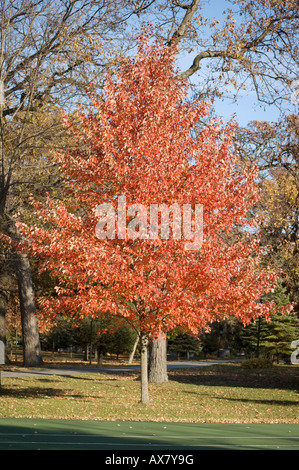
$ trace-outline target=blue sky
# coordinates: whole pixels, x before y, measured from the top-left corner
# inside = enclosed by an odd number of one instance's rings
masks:
[[[238,96],[236,101],[234,101],[230,98],[225,97],[222,99],[216,99],[214,103],[213,107],[217,116],[222,117],[225,121],[230,119],[234,115],[236,120],[240,126],[246,126],[249,122],[254,120],[263,121],[268,121],[273,122],[278,120],[280,116],[280,111],[276,106],[272,106],[261,103],[257,100],[256,92],[249,90],[243,90]],[[192,64],[194,55],[194,51],[189,57],[185,56],[178,60],[178,66],[181,71],[188,69]],[[198,72],[191,77],[192,83],[200,82],[200,78],[201,72]],[[203,75],[205,75],[204,70],[205,64],[202,65],[203,71]],[[286,103],[289,108],[291,103]]]
[[[256,97],[251,94],[247,94],[249,95],[244,95],[238,98],[237,103],[233,103],[229,100],[222,101],[218,100],[215,104],[214,108],[218,116],[224,117],[224,119],[229,119],[234,113],[236,116],[236,120],[240,126],[246,126],[249,122],[254,120],[263,121],[269,121],[271,122],[279,120],[280,113],[277,107],[271,106],[266,106],[258,104]]]

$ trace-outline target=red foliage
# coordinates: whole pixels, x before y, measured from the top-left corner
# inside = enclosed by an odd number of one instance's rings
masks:
[[[51,270],[59,279],[57,298],[43,301],[43,306],[47,314],[61,311],[90,317],[108,311],[127,320],[143,332],[153,335],[180,326],[194,333],[212,321],[234,314],[245,324],[259,315],[268,316],[271,305],[258,302],[263,293],[269,291],[274,285],[275,275],[266,269],[261,269],[259,241],[246,230],[253,223],[246,216],[258,197],[254,184],[257,169],[249,167],[246,172],[238,167],[238,156],[233,149],[234,122],[224,125],[216,120],[204,125],[200,124],[208,111],[207,103],[189,100],[187,82],[176,81],[174,66],[177,50],[160,44],[149,45],[146,34],[140,36],[137,57],[124,58],[119,65],[116,77],[108,76],[103,94],[92,97],[92,108],[87,111],[80,109],[76,116],[65,117],[65,122],[76,143],[76,147],[54,157],[68,181],[70,196],[65,203],[50,200],[42,207],[36,203],[36,209],[43,221],[42,227],[21,227],[26,239],[26,249],[41,259],[41,269]],[[117,215],[117,198],[124,194],[128,206],[138,202],[149,211],[150,204],[188,204],[194,208],[196,204],[203,204],[203,242],[200,250],[185,250],[185,237],[174,239],[127,237],[121,239],[116,229],[115,239],[98,239],[95,232],[97,222],[96,207],[105,202],[111,203]],[[245,236],[237,238],[232,235],[232,229],[237,226]]]

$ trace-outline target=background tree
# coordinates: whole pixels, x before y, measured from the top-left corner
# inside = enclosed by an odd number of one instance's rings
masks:
[[[259,166],[259,175],[258,180],[260,195],[259,200],[253,211],[259,216],[263,245],[271,245],[272,250],[266,252],[266,260],[283,271],[282,280],[290,299],[294,304],[294,310],[298,315],[298,252],[298,234],[299,226],[298,222],[299,172],[298,147],[298,116],[292,115],[282,118],[278,123],[254,122],[246,129],[241,129],[238,138],[239,151],[244,161],[257,161]]]
[[[136,336],[136,332],[135,332],[127,326],[119,326],[106,332],[106,333],[101,335],[101,337],[97,342],[97,346],[103,345],[106,353],[115,354],[118,361],[120,355],[125,354],[129,354],[132,350],[135,342]]]
[[[264,356],[272,358],[276,358],[290,356],[292,352],[291,347],[291,342],[296,339],[296,335],[298,335],[298,319],[292,311],[289,315],[282,315],[281,312],[285,309],[289,309],[290,305],[289,295],[281,280],[280,280],[274,292],[266,295],[265,299],[271,299],[275,301],[271,316],[271,321],[266,321],[260,318],[241,330],[240,335],[240,344],[249,358],[253,355],[257,357]]]
[[[299,329],[298,318],[293,315],[275,315],[267,326],[261,345],[265,355],[278,363],[281,358],[289,362],[293,350],[291,346],[292,341],[298,339]]]
[[[199,339],[186,333],[178,332],[176,336],[172,340],[169,344],[169,351],[176,351],[178,360],[180,360],[180,354],[184,352],[189,360],[190,356],[190,353],[194,353],[195,355],[199,354],[202,348],[201,344]]]
[[[54,145],[63,146],[63,129],[60,116],[57,112],[58,107],[71,106],[83,95],[91,78],[99,87],[104,76],[99,71],[105,70],[112,64],[117,46],[119,52],[124,42],[115,40],[122,31],[126,15],[136,12],[132,3],[130,12],[126,9],[130,3],[120,1],[115,5],[102,1],[87,1],[71,0],[67,2],[52,0],[36,0],[22,1],[2,0],[0,4],[1,16],[0,33],[1,37],[0,66],[1,103],[0,108],[0,142],[1,164],[0,187],[0,220],[1,232],[16,239],[20,238],[15,225],[16,220],[26,220],[26,205],[28,192],[41,196],[47,190],[54,190],[60,180],[55,170],[45,158],[50,148]],[[5,325],[6,300],[8,295],[7,286],[13,283],[12,272],[18,282],[23,329],[24,357],[24,365],[31,366],[42,364],[31,271],[28,257],[12,251],[2,243],[2,250],[5,254],[5,262],[2,268],[2,297],[1,324]],[[1,326],[1,335],[6,330]]]
[[[299,322],[296,314],[282,315],[280,312],[288,307],[290,303],[289,295],[286,289],[280,280],[280,282],[272,294],[271,292],[265,296],[265,300],[272,299],[275,301],[275,306],[270,323],[266,327],[264,336],[261,342],[261,348],[266,356],[270,356],[273,361],[275,357],[278,363],[281,356],[282,357],[289,360],[292,352],[291,343],[298,338],[299,330]]]
[[[45,332],[43,342],[45,347],[46,343],[48,347],[52,351],[53,357],[56,350],[63,349],[71,348],[75,344],[74,331],[74,321],[68,317],[62,315],[58,315],[53,323],[49,329]]]
[[[247,1],[236,0],[229,2],[223,1],[212,18],[208,16],[205,3],[195,0],[185,3],[178,1],[172,1],[173,9],[184,11],[184,18],[178,25],[173,34],[168,38],[170,42],[177,40],[184,43],[185,48],[189,47],[191,66],[180,73],[181,78],[191,77],[198,86],[197,90],[209,96],[234,97],[244,89],[247,93],[253,91],[260,103],[275,104],[281,107],[284,101],[294,90],[291,85],[296,78],[298,51],[298,20],[299,16],[297,2],[290,0],[279,2],[273,0]]]
[[[265,334],[265,330],[267,326],[261,319],[257,319],[257,320],[253,322],[245,328],[240,332],[240,342],[241,348],[244,352],[247,358],[255,357],[260,358],[260,345],[263,338]]]

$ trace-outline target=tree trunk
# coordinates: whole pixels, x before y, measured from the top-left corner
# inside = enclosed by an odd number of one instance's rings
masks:
[[[6,314],[8,302],[8,299],[6,293],[2,290],[2,286],[0,286],[0,342],[2,342],[5,348],[5,363],[7,363],[6,348]]]
[[[131,365],[136,351],[137,346],[139,342],[140,337],[138,333],[136,340],[134,344],[133,349],[131,353],[129,358],[128,365]]]
[[[97,347],[97,364],[100,366],[104,365],[103,364],[104,351],[102,346],[98,346],[100,347]]]
[[[141,333],[140,337],[141,343],[141,402],[144,403],[149,403],[148,377],[148,336],[142,333]]]
[[[9,363],[9,360],[6,349],[6,315],[7,311],[10,292],[10,288],[12,283],[12,277],[6,265],[4,265],[2,271],[0,275],[0,339],[3,343],[5,348],[5,364]]]
[[[11,254],[9,252],[2,256],[1,255],[0,270],[0,339],[3,343],[5,348],[5,364],[11,363],[7,353],[6,344],[6,316],[10,295],[13,289],[14,285],[14,279],[12,267],[10,261]]]
[[[32,281],[30,264],[26,255],[21,253],[15,253],[16,265],[16,271],[18,283],[20,304],[23,341],[23,365],[27,367],[37,367],[43,365],[43,361],[42,359],[38,326]]]
[[[150,343],[149,371],[149,381],[153,383],[165,383],[168,381],[167,368],[167,342],[164,336],[160,335],[157,340]]]

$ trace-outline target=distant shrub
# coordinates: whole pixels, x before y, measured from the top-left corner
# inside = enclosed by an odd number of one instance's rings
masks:
[[[255,369],[268,368],[273,367],[273,363],[268,359],[264,358],[254,358],[246,360],[242,363],[241,367],[245,369]]]

